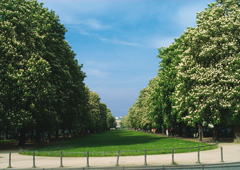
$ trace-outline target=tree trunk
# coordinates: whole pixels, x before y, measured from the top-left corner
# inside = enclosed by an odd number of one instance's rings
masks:
[[[203,139],[203,127],[201,123],[199,125],[199,139],[202,143]]]
[[[178,134],[179,137],[182,137],[183,133],[182,123],[179,123]]]
[[[41,141],[41,137],[40,132],[37,128],[36,131],[36,142],[40,143]]]
[[[165,134],[165,129],[162,125],[161,130],[162,130],[162,134]]]
[[[2,144],[1,146],[2,142],[1,143],[2,140],[1,135],[2,131],[0,129],[0,149],[2,149]]]
[[[184,133],[186,133],[185,137],[191,138],[192,136],[191,127],[190,126],[186,126],[186,132]]]
[[[62,128],[63,137],[65,140],[66,135],[65,134],[65,129]]]
[[[33,141],[33,132],[34,131],[30,130],[29,135],[29,142]]]
[[[59,132],[57,128],[56,133],[56,139],[59,139]]]
[[[234,129],[234,142],[240,142],[240,126],[235,126]]]
[[[4,140],[7,140],[7,135],[6,131],[3,132],[4,136]]]
[[[20,131],[19,144],[17,144],[21,147],[25,145],[25,140],[26,140],[25,136],[26,134],[26,130],[25,129],[21,129]]]
[[[50,142],[51,136],[51,132],[49,130],[47,138],[47,144],[51,143]]]
[[[220,138],[219,133],[219,125],[214,125],[213,136],[214,141],[219,141]]]

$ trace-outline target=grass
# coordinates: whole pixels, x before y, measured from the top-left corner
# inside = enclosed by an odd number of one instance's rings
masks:
[[[17,140],[13,139],[7,139],[5,140],[0,140],[0,143],[6,143],[15,142]]]
[[[1,144],[15,142],[17,140],[13,139],[7,139],[5,140],[0,140],[0,142]]]
[[[169,138],[156,135],[128,130],[114,130],[110,131],[69,140],[43,147],[39,147],[29,151],[21,151],[20,154],[32,155],[33,151],[35,151],[35,154],[39,156],[60,156],[60,152],[62,151],[64,157],[81,157],[86,156],[88,150],[89,152],[89,156],[117,156],[118,150],[121,150],[121,156],[140,155],[144,155],[144,150],[146,149],[148,155],[153,154],[161,154],[172,153],[172,148],[181,148],[173,150],[176,153],[190,152],[197,151],[197,146],[206,146],[200,149],[206,150],[216,148],[216,146],[208,146],[204,143],[194,142],[177,139]],[[186,149],[180,149],[184,147]]]

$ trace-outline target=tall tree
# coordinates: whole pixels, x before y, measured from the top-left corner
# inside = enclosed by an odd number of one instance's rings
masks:
[[[107,122],[107,127],[108,129],[112,128],[116,128],[116,124],[117,125],[115,117],[113,116],[110,109],[108,107],[107,109],[107,119],[106,124]]]
[[[100,102],[100,98],[98,94],[92,91],[89,91],[89,100],[88,104],[89,110],[89,130],[97,132],[101,132],[102,131],[107,130],[107,114],[108,110],[106,104]]]
[[[209,7],[197,15],[197,28],[190,28],[181,36],[183,37],[182,46],[186,49],[181,56],[181,62],[179,66],[179,72],[178,76],[181,81],[178,86],[176,91],[178,112],[179,111],[182,115],[185,110],[187,114],[182,117],[190,124],[198,123],[200,130],[204,124],[213,124],[217,133],[218,126],[220,125],[229,123],[239,118],[239,78],[240,50],[239,46],[240,42],[239,33],[239,25],[240,21],[239,17],[239,8],[240,4],[238,0],[217,0],[217,2],[209,5]]]
[[[149,81],[149,83],[147,87],[141,90],[139,96],[137,100],[131,108],[130,107],[126,120],[127,118],[125,125],[127,125],[131,127],[136,129],[139,128],[146,130],[157,127],[156,116],[153,116],[155,107],[155,105],[152,101],[152,94],[155,90],[156,86],[156,78],[153,78],[155,79]]]
[[[1,54],[0,63],[0,116],[0,128],[6,130],[12,127],[19,130],[20,134],[20,145],[24,144],[25,133],[31,130],[36,130],[39,138],[41,132],[50,132],[55,129],[58,128],[81,131],[85,128],[84,124],[84,113],[87,113],[88,93],[83,82],[85,75],[81,70],[82,66],[79,66],[75,59],[75,55],[68,44],[65,40],[65,34],[66,30],[64,26],[60,23],[58,18],[53,11],[49,11],[36,1],[18,0],[11,1],[7,0],[2,0],[0,4],[0,56]]]
[[[23,144],[26,130],[33,126],[37,121],[35,119],[40,112],[35,109],[41,103],[43,109],[41,113],[45,113],[51,118],[51,113],[48,102],[51,97],[52,88],[47,80],[50,73],[51,73],[49,63],[43,57],[44,46],[43,45],[44,38],[39,35],[37,27],[38,20],[32,11],[40,6],[34,1],[26,1],[22,0],[10,1],[2,0],[0,6],[0,28],[1,32],[0,34],[1,38],[0,43],[1,45],[0,50],[1,58],[0,62],[1,68],[0,72],[1,76],[0,84],[1,88],[2,109],[3,119],[8,120],[4,124],[9,125],[9,122],[20,130],[21,137],[20,144]]]
[[[180,55],[182,51],[180,49],[179,39],[176,39],[174,43],[170,46],[167,48],[160,48],[158,57],[161,59],[160,66],[158,73],[158,77],[156,79],[155,86],[157,86],[153,89],[155,90],[152,94],[152,102],[154,103],[155,107],[153,114],[156,118],[156,122],[162,129],[163,130],[165,126],[165,128],[170,128],[177,129],[180,127],[176,127],[179,125],[177,119],[178,119],[178,115],[175,111],[173,107],[175,102],[175,98],[173,94],[174,94],[175,88],[178,83],[178,81],[176,77],[178,72],[177,67],[180,61],[179,55]]]

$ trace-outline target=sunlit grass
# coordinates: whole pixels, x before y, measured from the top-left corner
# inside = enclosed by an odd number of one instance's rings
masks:
[[[23,154],[32,155],[34,150],[36,155],[41,156],[60,156],[60,152],[62,151],[63,156],[76,157],[85,157],[89,150],[89,156],[116,156],[119,149],[121,152],[121,156],[136,155],[144,155],[146,149],[148,155],[153,154],[161,154],[172,153],[172,149],[176,149],[174,150],[175,153],[192,152],[197,151],[199,146],[205,146],[200,149],[203,150],[207,150],[212,149],[217,147],[215,146],[207,146],[207,144],[203,143],[188,141],[160,136],[147,133],[139,132],[128,130],[114,130],[105,132],[69,140],[47,146],[41,147],[36,148],[30,151],[22,151],[19,153]],[[177,149],[178,148],[186,148],[184,149]]]

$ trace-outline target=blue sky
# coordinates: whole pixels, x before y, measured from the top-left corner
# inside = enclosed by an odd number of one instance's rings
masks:
[[[43,2],[44,6],[54,11],[60,17],[60,21],[67,28],[66,38],[76,55],[79,65],[83,63],[83,70],[87,76],[84,82],[91,90],[98,93],[102,102],[108,106],[114,116],[125,116],[128,112],[129,108],[136,102],[140,90],[147,86],[150,79],[156,77],[160,59],[157,58],[158,52],[158,48],[167,47],[189,27],[196,27],[196,12],[200,12],[206,8],[209,3],[215,2],[215,0],[38,0],[38,2]]]

